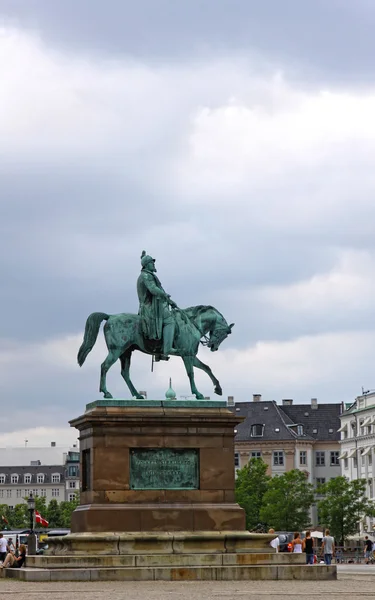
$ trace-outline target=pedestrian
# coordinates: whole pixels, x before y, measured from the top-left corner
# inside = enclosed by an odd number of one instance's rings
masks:
[[[4,562],[7,555],[7,542],[2,533],[0,533],[0,561],[3,562]]]
[[[280,541],[278,536],[277,535],[270,543],[271,547],[273,547],[277,553],[279,550]],[[270,534],[275,534],[275,530],[272,528],[267,532]]]
[[[302,553],[302,540],[300,537],[299,531],[294,533],[294,538],[292,542],[293,552],[296,553]]]
[[[369,539],[367,535],[365,537],[365,545],[364,549],[365,557],[365,563],[368,564],[369,564],[369,562],[372,557],[372,550],[373,544],[371,540]]]
[[[322,545],[321,547],[324,554],[324,561],[326,565],[330,565],[332,561],[332,557],[334,556],[335,549],[334,538],[330,535],[330,531],[331,530],[327,529],[325,531],[325,535],[322,540]]]
[[[13,541],[11,537],[8,538],[7,547],[7,552],[15,553],[15,547],[13,543]]]
[[[311,531],[306,531],[306,536],[302,544],[303,550],[306,554],[306,564],[314,564],[314,555],[313,544],[313,540],[311,536]]]
[[[0,567],[1,568],[21,568],[25,562],[26,558],[26,547],[23,543],[20,546],[20,553],[18,557],[17,557],[12,553],[8,553],[5,560],[1,566]]]

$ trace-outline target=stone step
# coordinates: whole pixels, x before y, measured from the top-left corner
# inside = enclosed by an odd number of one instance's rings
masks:
[[[28,556],[27,561],[27,567],[39,568],[58,569],[70,567],[81,568],[108,568],[129,567],[186,566],[190,567],[197,566],[208,566],[212,567],[226,565],[264,565],[305,564],[305,555],[290,553],[266,553],[227,553],[219,554],[215,553],[191,554],[113,555],[50,555]]]
[[[27,567],[19,569],[4,569],[5,576],[23,581],[114,581],[118,580],[129,581],[143,581],[147,580],[164,581],[209,580],[235,581],[244,580],[313,580],[317,581],[337,579],[337,569],[335,565],[328,566],[324,565],[253,565],[231,566],[227,565],[218,567],[210,566],[162,567],[129,567],[107,568],[80,568],[44,569]]]

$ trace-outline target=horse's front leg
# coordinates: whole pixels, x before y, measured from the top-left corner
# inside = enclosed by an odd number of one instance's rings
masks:
[[[186,371],[190,381],[191,391],[194,396],[199,400],[204,399],[204,396],[197,389],[195,384],[194,373],[193,367],[194,357],[190,357],[184,356],[182,357],[186,370]]]
[[[214,392],[219,395],[222,395],[222,390],[221,386],[219,382],[212,372],[209,366],[203,363],[196,357],[195,357],[192,365],[204,371],[210,378],[214,385]]]

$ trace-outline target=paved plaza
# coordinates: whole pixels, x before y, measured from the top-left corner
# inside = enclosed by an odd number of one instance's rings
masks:
[[[85,583],[81,582],[53,583],[23,583],[11,580],[0,579],[0,597],[5,599],[30,600],[103,600],[103,596],[109,600],[185,600],[246,599],[274,600],[275,598],[302,598],[306,600],[315,600],[328,594],[329,600],[363,600],[364,595],[370,598],[375,596],[375,566],[352,566],[339,567],[339,581],[309,582],[281,581],[227,582],[111,582]]]

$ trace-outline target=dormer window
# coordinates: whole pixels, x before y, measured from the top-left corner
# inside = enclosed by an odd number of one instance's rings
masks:
[[[297,435],[302,436],[304,433],[303,429],[303,425],[297,425]]]
[[[45,475],[43,473],[39,473],[37,476],[37,483],[44,483]]]
[[[17,484],[19,480],[19,475],[17,474],[12,474],[11,477],[11,483],[13,484]]]
[[[54,473],[53,475],[52,473],[52,477],[51,479],[52,483],[60,483],[60,474],[56,473]]]
[[[5,484],[6,477],[5,474],[0,474],[0,484]]]
[[[30,484],[31,482],[32,477],[31,474],[25,474],[24,477],[24,483],[26,484]]]
[[[262,424],[253,424],[251,428],[251,436],[254,437],[262,437],[263,435],[264,429],[264,425]]]

